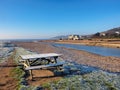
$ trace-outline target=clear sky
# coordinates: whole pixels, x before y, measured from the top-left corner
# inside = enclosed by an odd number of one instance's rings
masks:
[[[120,27],[120,0],[0,0],[0,39],[21,39],[26,38],[24,39],[35,38],[48,38],[60,35],[79,34],[81,35],[90,34],[103,31],[106,30],[117,27]]]

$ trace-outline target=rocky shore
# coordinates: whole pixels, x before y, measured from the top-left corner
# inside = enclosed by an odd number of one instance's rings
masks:
[[[80,64],[91,66],[100,68],[101,69],[106,70],[112,72],[118,72],[119,74],[120,70],[120,58],[114,57],[107,57],[94,54],[79,50],[70,49],[61,47],[56,47],[51,45],[51,43],[45,42],[15,42],[13,43],[20,47],[27,48],[25,49],[31,50],[35,52],[42,53],[53,53],[51,52],[59,53],[63,54],[62,58],[65,60],[72,61],[74,61]]]

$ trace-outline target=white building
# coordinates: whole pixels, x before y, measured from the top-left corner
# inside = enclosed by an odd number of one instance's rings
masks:
[[[120,35],[120,32],[116,31],[115,34]]]
[[[80,40],[80,36],[78,35],[69,35],[68,38],[68,40]]]
[[[106,36],[106,34],[104,33],[100,33],[100,36]]]

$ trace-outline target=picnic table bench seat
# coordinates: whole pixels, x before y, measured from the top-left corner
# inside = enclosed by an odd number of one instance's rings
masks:
[[[66,63],[64,62],[58,62],[60,63],[52,64],[44,65],[34,66],[30,66],[25,68],[25,70],[32,70],[45,68],[51,67],[55,67],[60,66]]]

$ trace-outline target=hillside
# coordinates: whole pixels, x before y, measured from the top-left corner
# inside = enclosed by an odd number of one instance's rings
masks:
[[[116,28],[111,29],[101,32],[96,32],[95,34],[91,35],[85,35],[82,37],[94,37],[92,38],[97,37],[98,37],[102,36],[110,38],[112,37],[112,38],[116,37],[120,37],[120,27],[118,27]],[[68,39],[68,36],[70,35],[60,35],[62,36],[57,36],[50,39]],[[73,33],[73,35],[74,35],[74,34]]]
[[[98,32],[92,35],[94,36],[91,37],[96,38],[104,38],[102,37],[107,38],[120,38],[120,27],[116,28],[115,28],[102,32]]]
[[[106,31],[103,33],[114,34],[115,32],[119,32],[120,34],[120,27],[116,28],[114,28]]]

